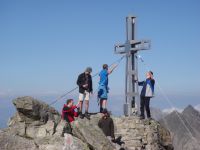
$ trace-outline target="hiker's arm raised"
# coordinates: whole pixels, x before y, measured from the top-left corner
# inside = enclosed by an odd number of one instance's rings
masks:
[[[109,74],[111,74],[117,66],[117,64],[114,64],[109,68],[108,73]]]

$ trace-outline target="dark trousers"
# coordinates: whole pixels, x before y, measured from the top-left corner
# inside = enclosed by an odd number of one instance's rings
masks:
[[[66,121],[65,124],[64,128],[63,126],[63,131],[61,136],[64,137],[64,133],[67,133],[73,135],[72,130],[72,128],[70,122]]]
[[[150,97],[145,97],[141,96],[140,99],[140,106],[141,116],[144,117],[144,110],[146,110],[147,116],[147,118],[150,118],[151,116],[150,109],[149,104],[150,106]]]

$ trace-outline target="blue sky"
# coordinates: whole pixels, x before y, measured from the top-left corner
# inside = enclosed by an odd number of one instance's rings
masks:
[[[72,88],[76,86],[76,79],[78,74],[84,71],[87,66],[91,66],[94,73],[99,71],[104,63],[111,63],[121,56],[114,54],[114,44],[125,42],[125,17],[130,14],[137,16],[137,39],[150,39],[152,43],[152,50],[140,52],[140,54],[148,65],[150,69],[154,71],[155,78],[164,91],[177,107],[184,107],[188,104],[196,105],[199,103],[200,95],[199,88],[200,82],[199,78],[200,72],[199,66],[200,62],[200,51],[199,47],[200,39],[200,0],[171,0],[167,1],[155,0],[148,1],[142,0],[102,0],[100,1],[88,0],[83,1],[79,0],[68,1],[42,0],[0,0],[0,7],[0,99],[1,107],[6,107],[6,101],[18,96],[29,95],[36,97],[43,98],[47,101],[52,101],[56,96],[61,95]],[[115,96],[124,94],[124,61],[110,77],[110,86],[111,90],[110,95]],[[157,90],[157,96],[151,104],[162,108],[170,106],[163,105],[161,92]],[[145,66],[140,63],[140,79],[144,79]],[[97,88],[98,79],[94,79],[95,84],[93,89]],[[73,96],[77,99],[78,95],[76,91]]]

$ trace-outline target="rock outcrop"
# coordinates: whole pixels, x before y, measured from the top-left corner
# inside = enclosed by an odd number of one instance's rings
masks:
[[[177,150],[199,150],[200,148],[200,113],[196,110],[190,105],[187,107],[186,107],[182,113],[175,111],[171,113],[161,120],[160,119],[161,124],[167,128],[168,128],[172,135],[174,148]]]
[[[83,119],[78,119],[72,123],[73,132],[73,136],[65,133],[65,138],[61,136],[65,122],[60,119],[61,117],[58,111],[46,104],[30,97],[21,97],[12,101],[17,111],[15,115],[10,119],[8,124],[8,128],[0,130],[0,150],[12,150],[16,149],[25,150],[89,150],[112,150],[116,149],[114,144],[109,141],[104,135],[102,131],[98,127],[98,122],[101,117],[101,114],[91,115],[91,120]],[[170,135],[169,131],[164,128],[157,122],[153,120],[150,121],[146,120],[141,120],[137,117],[112,117],[114,121],[116,137],[118,136],[122,136],[122,139],[125,143],[124,148],[128,150],[171,150],[173,149]]]
[[[114,120],[116,128],[116,136],[123,136],[122,140],[125,142],[127,147],[131,150],[139,150],[142,148],[145,150],[173,150],[173,148],[171,139],[170,132],[161,126],[157,121],[153,120],[141,120],[137,117],[131,116],[133,117],[126,118],[128,117],[114,118]]]
[[[72,123],[73,133],[73,135],[77,137],[83,141],[83,142],[88,143],[88,144],[91,149],[102,150],[110,150],[114,149],[113,145],[110,142],[105,136],[101,130],[98,126],[98,122],[101,117],[101,115],[99,114],[95,115],[92,115],[90,121],[89,121],[86,119],[79,119],[79,120]]]

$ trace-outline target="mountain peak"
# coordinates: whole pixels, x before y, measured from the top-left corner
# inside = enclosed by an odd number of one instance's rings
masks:
[[[192,105],[188,105],[184,110],[182,113],[182,114],[186,114],[197,113],[197,109],[196,111]]]
[[[185,110],[181,113],[178,113],[175,111],[165,117],[161,122],[166,127],[173,133],[173,137],[174,141],[173,140],[174,149],[179,150],[199,150],[199,145],[195,140],[191,138],[191,134],[194,138],[199,139],[200,139],[200,114],[193,106],[189,105],[184,109]]]
[[[189,105],[184,109],[193,109],[195,108],[191,105]]]

